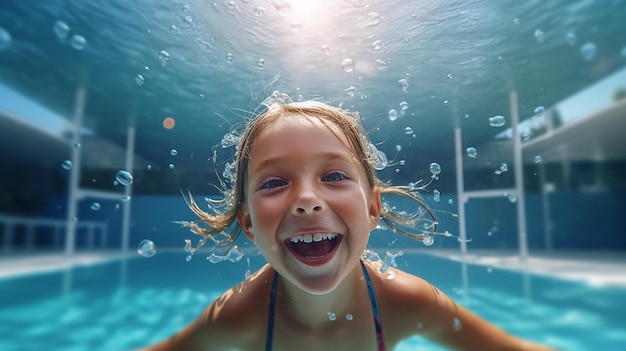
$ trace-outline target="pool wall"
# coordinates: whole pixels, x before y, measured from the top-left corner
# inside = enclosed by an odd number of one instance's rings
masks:
[[[626,237],[621,235],[623,220],[622,216],[626,211],[626,191],[612,191],[593,193],[569,192],[552,192],[548,197],[551,220],[545,224],[541,193],[526,193],[526,210],[529,248],[541,250],[547,248],[545,232],[546,224],[551,228],[552,249],[626,250]],[[130,248],[145,239],[152,240],[159,247],[184,247],[184,239],[198,238],[175,222],[179,220],[196,220],[195,216],[186,206],[182,196],[134,196],[131,201],[131,215]],[[472,240],[468,245],[468,249],[505,249],[514,250],[518,248],[516,209],[516,204],[503,195],[502,198],[472,199],[466,205],[467,228],[468,238]],[[120,234],[122,213],[120,201],[85,199],[79,206],[79,220],[101,221],[108,224],[108,233],[105,246],[109,248],[121,247]],[[426,202],[436,213],[440,232],[448,231],[453,234],[459,234],[458,218],[452,215],[457,212],[457,200],[455,196],[442,194],[440,202],[435,202],[427,195]],[[380,248],[409,248],[417,245],[411,240],[388,230],[378,230],[372,234],[370,246]],[[47,205],[36,217],[64,219],[67,199],[63,196],[53,196],[48,198]],[[56,241],[44,230],[35,237],[35,246],[39,248],[63,247],[63,237]],[[458,248],[460,243],[454,238],[436,238],[434,248]],[[24,246],[23,235],[15,235],[11,245],[17,250]],[[85,248],[87,244],[86,234],[77,234],[77,249]],[[97,201],[101,207],[95,212],[90,206]],[[196,196],[199,201],[203,202],[201,194]],[[98,238],[95,243],[96,247],[101,243]],[[3,227],[0,235],[4,235]]]

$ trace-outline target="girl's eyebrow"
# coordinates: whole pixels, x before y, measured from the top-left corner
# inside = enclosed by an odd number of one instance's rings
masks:
[[[358,163],[355,158],[350,154],[345,153],[341,152],[322,152],[314,156],[317,158],[323,158],[327,162],[339,161],[342,162],[347,162],[353,165],[357,165]],[[253,173],[261,172],[266,169],[285,162],[291,162],[287,159],[290,157],[284,157],[275,157],[266,159],[262,162],[255,166],[251,171]]]

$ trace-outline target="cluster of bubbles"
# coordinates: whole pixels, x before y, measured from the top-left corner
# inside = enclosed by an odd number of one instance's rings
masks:
[[[239,262],[243,258],[244,254],[238,246],[233,246],[223,255],[218,255],[213,253],[206,259],[212,263],[217,263],[225,261],[235,262]]]
[[[440,202],[440,191],[439,191],[436,189],[434,189],[433,192],[433,201],[438,202]]]
[[[378,150],[378,149],[373,143],[369,143],[366,149],[366,155],[367,153],[369,163],[377,170],[381,170],[385,169],[388,165],[388,160],[386,154],[382,151]]]
[[[59,20],[60,21],[56,21],[53,27],[53,30],[57,38],[62,42],[67,42],[69,37],[69,45],[76,50],[82,50],[86,47],[87,43],[86,39],[82,35],[76,34],[69,35],[71,30],[68,24],[64,22]]]
[[[596,44],[592,42],[587,42],[582,44],[580,48],[580,53],[583,59],[587,61],[591,61],[596,57],[598,49]],[[565,41],[568,45],[573,46],[577,45],[578,41],[578,38],[575,32],[569,30],[565,35]],[[540,29],[536,29],[534,32],[534,36],[536,41],[541,44],[546,40],[546,34]]]
[[[389,268],[390,267],[397,267],[397,263],[395,261],[396,257],[402,256],[404,252],[400,251],[399,250],[396,254],[390,253],[392,252],[387,251],[384,256],[383,263],[379,269],[381,273],[385,273]]]
[[[494,174],[499,175],[503,173],[508,171],[508,164],[506,163],[502,163],[499,168],[500,169],[495,170]]]

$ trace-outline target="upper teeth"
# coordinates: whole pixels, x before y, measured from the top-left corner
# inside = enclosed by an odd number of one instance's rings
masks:
[[[337,235],[338,234],[326,233],[318,233],[314,234],[307,234],[295,236],[289,239],[292,243],[305,242],[303,243],[319,242],[323,240],[334,239]]]

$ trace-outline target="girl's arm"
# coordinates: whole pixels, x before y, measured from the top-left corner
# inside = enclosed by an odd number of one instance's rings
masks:
[[[394,280],[379,280],[376,288],[384,297],[387,313],[383,312],[383,326],[385,333],[389,332],[393,338],[400,340],[415,335],[420,335],[436,343],[454,350],[475,351],[488,351],[492,350],[505,351],[523,350],[528,351],[548,351],[553,349],[514,336],[482,318],[460,305],[431,284],[418,277],[401,271],[396,271]]]

